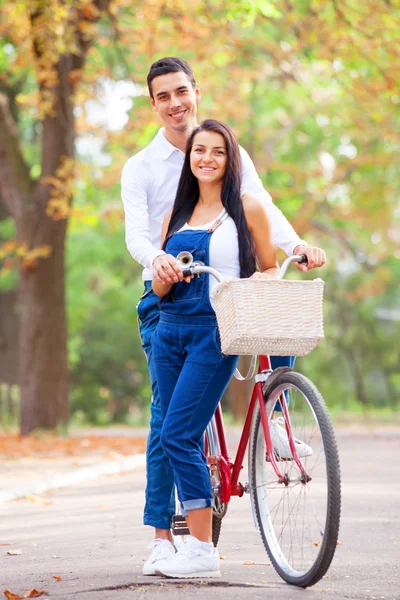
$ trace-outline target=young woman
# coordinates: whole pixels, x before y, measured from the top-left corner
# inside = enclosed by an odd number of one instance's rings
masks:
[[[203,434],[237,365],[237,357],[222,355],[215,313],[210,300],[210,291],[216,281],[209,275],[184,279],[181,271],[176,284],[165,284],[154,278],[153,290],[160,298],[160,321],[155,332],[152,343],[155,368],[164,420],[161,436],[161,443],[174,473],[179,499],[191,533],[176,554],[157,564],[157,572],[169,577],[220,577],[218,552],[211,542],[212,512],[212,492],[207,461],[203,451]],[[194,130],[188,140],[184,164],[173,209],[165,218],[162,231],[163,249],[175,257],[182,251],[189,251],[196,261],[200,261],[215,268],[225,276],[238,277],[275,277],[277,271],[275,251],[271,241],[269,220],[263,205],[256,199],[249,197],[241,198],[241,165],[239,148],[233,133],[226,125],[214,120],[207,120]],[[261,271],[256,273],[256,261]]]

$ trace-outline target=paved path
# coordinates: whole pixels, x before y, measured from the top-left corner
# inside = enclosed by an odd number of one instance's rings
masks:
[[[0,595],[7,588],[22,595],[34,588],[46,589],[46,594],[41,598],[89,600],[161,599],[163,594],[172,599],[212,598],[235,599],[300,599],[333,600],[345,598],[400,600],[400,435],[388,432],[372,436],[359,433],[340,432],[338,436],[343,476],[343,506],[340,545],[328,574],[320,583],[308,590],[293,588],[283,583],[270,565],[252,520],[249,498],[234,498],[224,521],[220,544],[223,578],[212,583],[180,583],[141,576],[141,566],[147,553],[146,545],[151,538],[151,530],[141,525],[144,481],[143,468],[131,472],[106,476],[41,495],[42,500],[49,503],[31,503],[27,499],[0,504]],[[8,557],[7,550],[21,549],[22,555]],[[245,565],[247,560],[258,564]],[[60,576],[62,580],[56,581],[53,576]]]

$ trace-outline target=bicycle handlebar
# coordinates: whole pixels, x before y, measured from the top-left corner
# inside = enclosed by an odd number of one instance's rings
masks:
[[[220,283],[224,278],[217,270],[211,267],[206,266],[200,262],[193,262],[188,266],[182,265],[182,270],[184,278],[191,275],[199,275],[203,273],[208,273],[212,275]],[[295,262],[302,264],[307,264],[308,261],[306,255],[294,255],[287,258],[283,263],[280,269],[277,279],[283,279],[290,265]],[[189,258],[188,257],[188,253],[185,253],[185,259]],[[179,260],[179,255],[177,256],[178,260]]]

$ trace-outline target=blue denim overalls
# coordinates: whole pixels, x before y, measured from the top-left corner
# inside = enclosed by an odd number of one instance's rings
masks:
[[[164,420],[161,432],[161,445],[172,467],[183,514],[190,510],[212,506],[213,497],[208,466],[203,450],[203,434],[237,366],[237,357],[222,355],[215,313],[209,301],[209,274],[194,277],[190,283],[180,282],[174,285],[170,295],[163,299],[160,310],[160,320],[153,337],[152,347],[156,378],[160,397],[161,409]],[[166,251],[176,257],[183,250],[191,252],[195,261],[200,260],[209,266],[209,251],[211,235],[222,219],[222,215],[209,230],[186,230],[176,233],[168,240]]]
[[[160,439],[163,422],[158,384],[156,376],[153,354],[152,340],[159,322],[160,310],[157,297],[152,290],[152,281],[145,281],[144,292],[137,306],[142,346],[147,358],[150,378],[152,387],[152,393],[150,427],[146,451],[146,496],[144,512],[144,524],[150,526],[166,530],[170,528],[171,519],[175,511],[174,476],[169,460],[165,456]],[[277,357],[271,356],[272,369],[281,366],[292,366],[295,357]],[[218,372],[216,376],[217,384],[224,385],[224,377],[218,378]],[[189,286],[195,285],[196,279],[189,284],[184,283],[178,284],[186,287],[187,292]],[[204,274],[200,278],[207,280],[206,284],[208,289],[208,275]],[[220,368],[227,368],[228,363],[224,363]],[[168,308],[165,300],[163,310],[164,311]],[[217,337],[217,332],[214,328],[214,332]],[[181,248],[186,250],[191,248]]]

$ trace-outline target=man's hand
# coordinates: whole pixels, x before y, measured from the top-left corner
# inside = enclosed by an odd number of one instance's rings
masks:
[[[296,263],[296,267],[301,271],[305,272],[315,268],[321,267],[325,264],[326,260],[326,256],[325,252],[321,248],[304,246],[298,245],[294,250],[293,254],[298,255],[303,255],[307,256],[308,264],[304,264]]]

